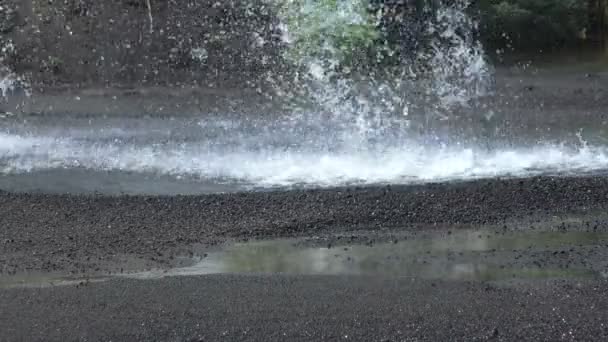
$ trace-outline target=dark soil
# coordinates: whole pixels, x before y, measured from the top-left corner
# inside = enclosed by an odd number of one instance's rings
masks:
[[[408,278],[361,277],[247,276],[220,275],[201,277],[170,278],[154,281],[116,281],[108,283],[41,289],[17,289],[0,291],[0,339],[7,341],[71,341],[82,340],[125,341],[529,341],[605,341],[608,337],[608,296],[608,284],[604,281],[575,282],[567,281],[546,281],[509,287],[480,283],[417,280]]]
[[[277,58],[279,39],[276,28],[277,20],[272,8],[257,1],[188,1],[180,2],[152,1],[150,14],[145,1],[95,1],[85,0],[58,2],[21,1],[7,0],[5,7],[11,10],[11,15],[0,19],[4,26],[3,36],[13,41],[15,50],[6,57],[6,63],[17,74],[25,76],[34,88],[65,85],[76,88],[93,84],[97,86],[134,84],[143,85],[193,85],[198,84],[224,86],[235,85],[253,88],[260,86],[259,79],[266,71],[280,69]],[[191,53],[202,47],[207,52],[204,60],[198,61]],[[266,43],[257,47],[258,36]]]
[[[192,196],[157,197],[129,196],[115,197],[1,193],[0,201],[0,254],[3,260],[2,271],[6,274],[31,270],[86,272],[104,266],[115,257],[127,254],[147,259],[157,265],[170,263],[175,256],[194,253],[191,248],[202,245],[210,245],[236,238],[241,239],[327,235],[364,230],[381,233],[392,231],[490,225],[506,229],[528,229],[556,216],[565,222],[556,221],[554,228],[568,229],[567,217],[571,215],[588,215],[582,229],[608,230],[608,222],[593,216],[590,211],[597,212],[608,207],[608,177],[562,178],[543,177],[529,179],[483,180],[464,183],[404,186],[261,192]]]
[[[427,280],[408,277],[369,276],[225,275],[145,280],[114,280],[98,283],[84,281],[77,285],[40,288],[0,289],[0,340],[214,341],[219,340],[266,341],[315,341],[319,340],[392,341],[482,340],[501,341],[541,340],[605,340],[608,336],[606,324],[608,282],[600,278],[570,278],[506,282]],[[608,231],[608,222],[603,214],[608,205],[608,177],[557,178],[543,177],[528,179],[498,179],[434,185],[349,188],[168,197],[123,196],[115,197],[0,193],[0,255],[4,277],[29,271],[33,274],[74,272],[85,278],[130,267],[121,257],[141,260],[134,268],[175,266],[178,255],[192,256],[207,246],[226,241],[282,237],[321,237],[315,242],[337,246],[347,243],[371,244],[431,230],[446,234],[457,229],[476,227],[508,234],[517,230]],[[578,246],[574,244],[558,249],[528,249],[506,253],[490,251],[477,259],[501,260],[507,267],[584,267],[605,272],[605,248],[601,246]],[[432,261],[433,255],[421,259]]]

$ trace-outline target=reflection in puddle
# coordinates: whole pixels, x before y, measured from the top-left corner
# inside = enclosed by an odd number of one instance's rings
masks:
[[[213,253],[188,267],[92,277],[75,278],[52,274],[41,274],[0,277],[0,289],[12,288],[80,285],[120,278],[141,279],[155,279],[164,277],[231,273],[236,274],[278,274],[325,275],[376,275],[433,279],[474,280],[483,281],[519,279],[574,278],[608,278],[608,274],[593,267],[593,260],[584,260],[581,254],[566,255],[566,260],[578,261],[578,267],[564,267],[549,261],[561,258],[554,253],[574,248],[595,247],[602,246],[599,257],[608,241],[608,233],[576,232],[506,232],[502,234],[486,231],[460,230],[452,233],[446,232],[425,233],[417,236],[402,237],[399,241],[369,245],[348,245],[319,247],[319,240],[280,240],[233,244]],[[540,264],[538,256],[544,251],[549,251],[547,260]]]
[[[335,274],[407,276],[436,279],[485,280],[555,278],[580,277],[584,278],[598,276],[595,272],[585,269],[558,268],[554,269],[536,266],[508,267],[504,265],[515,258],[517,250],[556,248],[566,246],[595,245],[608,240],[608,233],[570,232],[543,232],[509,233],[498,235],[484,231],[460,231],[455,233],[429,235],[412,239],[369,246],[359,245],[332,247],[306,247],[296,240],[284,240],[233,244],[220,251],[209,255],[198,263],[190,267],[161,271],[154,271],[130,274],[130,278],[147,279],[169,276],[194,275],[225,273],[257,273],[268,274],[273,273],[296,274]]]
[[[73,286],[88,285],[92,283],[104,282],[110,279],[109,277],[92,277],[83,278],[69,277],[52,274],[28,274],[24,275],[7,277],[0,277],[0,289],[21,288],[43,288],[65,286]]]

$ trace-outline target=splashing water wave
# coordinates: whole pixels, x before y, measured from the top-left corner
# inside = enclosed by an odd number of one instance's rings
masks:
[[[158,135],[152,138],[142,138],[146,133],[113,127],[108,135],[66,128],[50,134],[17,133],[7,130],[0,134],[0,173],[15,174],[44,170],[77,168],[81,169],[143,173],[197,178],[222,183],[244,183],[252,187],[325,186],[390,183],[397,184],[470,179],[501,176],[527,176],[545,174],[575,174],[604,171],[608,162],[608,148],[585,146],[578,148],[550,144],[492,150],[456,144],[429,144],[407,134],[412,102],[416,101],[411,89],[423,89],[436,103],[422,102],[423,114],[429,119],[449,117],[452,106],[466,106],[470,99],[484,94],[489,90],[490,69],[485,61],[481,47],[471,36],[475,23],[464,13],[469,1],[459,0],[440,9],[427,33],[431,36],[430,55],[423,56],[430,69],[429,78],[420,80],[412,71],[411,65],[400,65],[389,80],[371,75],[354,79],[334,75],[335,59],[330,54],[344,52],[331,45],[332,40],[324,41],[322,49],[331,56],[324,60],[301,55],[302,79],[306,92],[318,106],[316,111],[297,110],[289,114],[286,122],[268,122],[255,126],[257,131],[228,122],[199,123],[196,139]],[[323,25],[345,22],[344,15],[359,15],[355,8],[342,1],[335,14],[340,20],[326,20]],[[283,23],[287,44],[294,36],[293,27]],[[303,7],[310,6],[310,1],[302,0]],[[0,82],[0,91],[6,91]]]
[[[61,138],[47,138],[0,134],[0,171],[6,174],[61,168],[79,168],[114,171],[142,172],[207,179],[222,182],[236,182],[265,187],[286,186],[323,186],[384,183],[401,184],[453,180],[461,180],[502,176],[525,176],[547,174],[576,174],[606,170],[608,163],[608,150],[604,148],[585,147],[577,149],[567,147],[543,146],[528,148],[498,150],[490,152],[466,148],[424,148],[411,144],[387,149],[380,153],[361,151],[320,152],[271,149],[260,151],[224,151],[201,148],[200,144],[155,144],[139,147],[129,144],[95,142],[91,143]]]

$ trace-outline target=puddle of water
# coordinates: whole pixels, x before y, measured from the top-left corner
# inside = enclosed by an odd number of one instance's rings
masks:
[[[123,278],[148,280],[174,276],[188,276],[218,274],[289,274],[312,275],[376,275],[433,279],[470,280],[481,281],[541,279],[556,278],[608,278],[608,274],[585,268],[536,267],[532,256],[528,261],[514,267],[513,262],[518,255],[545,250],[565,249],[574,246],[595,246],[608,244],[608,233],[578,232],[552,232],[544,231],[510,232],[499,234],[485,230],[459,230],[452,233],[445,232],[425,233],[416,236],[402,237],[400,241],[367,245],[346,245],[330,247],[318,247],[319,242],[307,240],[279,240],[232,244],[209,254],[204,258],[188,267],[82,278],[67,277],[55,274],[32,274],[0,278],[0,289],[32,287],[47,287],[85,284]]]
[[[0,289],[23,288],[44,288],[62,286],[85,285],[91,283],[103,282],[109,280],[109,277],[100,277],[86,278],[66,277],[61,275],[51,274],[28,274],[24,275],[7,277],[0,277]]]
[[[507,279],[570,278],[586,278],[600,276],[595,271],[583,269],[551,269],[536,267],[513,268],[504,266],[504,262],[513,260],[517,250],[555,248],[563,246],[593,245],[608,241],[608,233],[572,232],[542,232],[508,233],[504,235],[497,235],[484,231],[461,231],[450,234],[438,234],[390,243],[376,244],[372,246],[357,245],[334,247],[305,247],[296,240],[282,240],[233,244],[220,251],[211,254],[191,267],[145,272],[127,275],[129,278],[150,279],[172,276],[198,275],[228,273],[245,274],[249,273],[260,274],[347,275],[374,275],[407,276],[434,279],[479,280],[485,281]],[[494,251],[494,256],[482,257],[484,252]]]

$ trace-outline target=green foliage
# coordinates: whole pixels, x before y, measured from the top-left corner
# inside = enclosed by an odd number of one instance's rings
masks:
[[[481,34],[487,45],[494,47],[509,47],[516,50],[537,49],[546,49],[555,48],[574,43],[582,37],[585,29],[588,25],[588,18],[587,1],[577,0],[480,0],[477,5],[481,10]]]
[[[384,2],[371,0],[273,0],[280,4],[281,21],[286,25],[290,41],[287,54],[290,59],[298,62],[314,60],[323,61],[330,61],[331,65],[348,68],[363,64],[389,63],[396,52],[394,44],[403,44],[396,32],[401,28],[383,27],[379,24],[387,13],[379,10]],[[584,37],[589,24],[588,1],[578,0],[479,0],[474,2],[471,10],[477,10],[480,26],[479,35],[488,50],[504,49],[520,51],[525,50],[548,50],[574,44]],[[428,15],[424,22],[431,20],[436,9],[452,2],[447,0],[411,0],[405,12],[406,17],[394,25],[410,25],[416,22],[415,16]],[[378,11],[370,11],[370,3],[376,5]]]
[[[337,66],[351,66],[361,59],[361,54],[365,54],[377,47],[380,36],[374,16],[367,10],[368,0],[284,0],[281,12],[283,23],[287,26],[288,36],[290,41],[288,55],[293,61],[301,61],[313,59],[325,61],[329,60]]]

